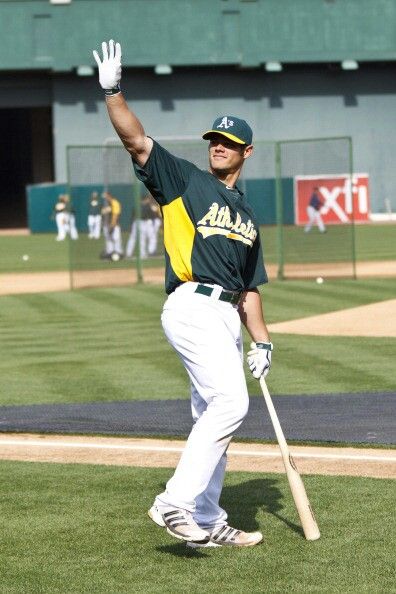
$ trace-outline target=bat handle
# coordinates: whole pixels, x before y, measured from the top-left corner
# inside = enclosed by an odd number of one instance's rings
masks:
[[[287,451],[288,448],[286,440],[281,426],[274,406],[268,389],[266,383],[265,379],[262,375],[259,381],[264,397],[273,425],[274,429],[282,454]]]

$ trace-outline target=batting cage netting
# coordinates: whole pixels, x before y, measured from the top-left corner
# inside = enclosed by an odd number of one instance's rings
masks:
[[[355,277],[355,247],[354,224],[359,212],[363,211],[367,215],[367,201],[366,186],[357,184],[359,175],[353,175],[352,152],[352,140],[348,137],[282,141],[276,143],[277,216],[278,278],[330,277]]]
[[[350,138],[329,138],[274,142],[259,141],[255,143],[253,156],[246,161],[238,184],[255,211],[260,227],[266,265],[270,276],[281,278],[305,278],[321,276],[353,277],[355,273],[354,236],[355,204],[365,198],[355,191],[355,178],[352,174],[352,151]],[[126,285],[141,281],[163,282],[164,273],[164,256],[162,221],[159,210],[135,175],[130,156],[120,143],[109,143],[102,146],[69,146],[67,152],[70,204],[79,229],[78,241],[70,241],[70,275],[72,288]],[[172,153],[194,163],[200,168],[207,168],[208,158],[206,147],[202,140],[161,138],[159,142]],[[93,227],[94,219],[97,226],[95,231]]]
[[[126,258],[125,249],[131,230],[132,219],[139,217],[141,185],[135,178],[130,157],[121,145],[107,145],[103,146],[72,146],[67,149],[68,172],[68,184],[72,208],[75,212],[79,230],[79,241],[70,241],[70,270],[72,287],[106,286],[127,285],[135,282],[141,277],[141,263],[139,258],[140,240],[138,227],[136,235],[133,260]]]

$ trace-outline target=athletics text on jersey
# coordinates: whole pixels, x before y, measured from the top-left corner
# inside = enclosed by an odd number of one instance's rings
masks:
[[[176,157],[155,142],[146,165],[141,167],[134,163],[136,175],[145,185],[161,207],[163,216],[166,269],[166,292],[170,293],[183,282],[194,281],[202,283],[217,284],[228,290],[239,291],[250,289],[267,282],[267,277],[264,266],[257,224],[251,208],[241,192],[235,188],[229,188],[208,171],[202,171],[190,162]]]

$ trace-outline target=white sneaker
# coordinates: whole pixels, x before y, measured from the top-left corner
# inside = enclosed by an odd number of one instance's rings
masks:
[[[210,539],[207,543],[187,542],[187,546],[192,548],[205,547],[212,547],[227,546],[242,547],[253,546],[259,543],[263,540],[263,536],[261,532],[244,532],[226,525],[216,529],[210,533]]]
[[[165,527],[166,525],[158,508],[156,504],[152,504],[154,505],[148,510],[148,514],[151,519],[159,526],[161,527]]]
[[[155,503],[148,512],[149,517],[159,526],[166,527],[169,534],[179,539],[191,542],[202,542],[204,543],[209,541],[209,532],[200,528],[194,520],[191,513],[186,510],[180,508],[164,507],[160,513],[158,506]]]

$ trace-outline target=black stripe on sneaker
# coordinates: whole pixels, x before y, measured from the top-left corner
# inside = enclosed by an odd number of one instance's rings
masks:
[[[226,524],[225,526],[221,527],[217,533],[216,534],[212,534],[212,540],[217,540],[221,535],[228,527]]]
[[[172,511],[164,513],[163,516],[165,518],[173,519],[171,518],[173,517],[179,517],[183,515],[179,512],[181,511],[175,510],[177,511]]]
[[[220,528],[218,532],[214,534],[212,532],[211,538],[212,542],[220,544],[225,544],[235,542],[236,537],[241,533],[241,531],[226,525]]]

